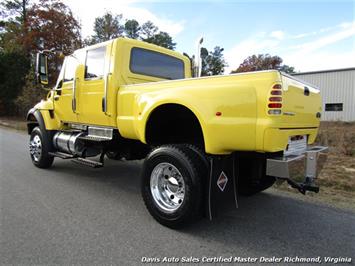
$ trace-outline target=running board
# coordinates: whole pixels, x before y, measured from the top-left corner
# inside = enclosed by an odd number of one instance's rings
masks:
[[[100,168],[104,166],[105,165],[101,162],[91,160],[83,158],[75,158],[77,159],[73,159],[72,162],[86,166],[88,166],[94,168]]]
[[[57,157],[63,159],[72,159],[78,157],[74,155],[61,152],[49,152],[48,154],[52,156]]]
[[[85,136],[81,136],[77,138],[84,141],[100,142],[106,142],[111,140],[111,139],[103,137],[95,136],[91,136],[87,135]]]

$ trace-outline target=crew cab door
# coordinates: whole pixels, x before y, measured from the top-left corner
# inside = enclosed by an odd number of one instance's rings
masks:
[[[109,84],[111,77],[110,68],[112,41],[99,46],[86,50],[85,61],[85,71],[83,79],[80,82],[77,88],[78,89],[79,111],[78,119],[80,123],[89,125],[112,126],[115,120],[110,113],[107,106],[105,110],[104,106],[110,105],[110,99],[107,98],[109,88]]]
[[[55,113],[61,121],[66,122],[77,122],[78,120],[77,114],[73,108],[73,102],[75,73],[78,62],[74,56],[67,56],[64,61],[63,66],[59,75],[57,84],[56,85],[54,95],[54,107]]]

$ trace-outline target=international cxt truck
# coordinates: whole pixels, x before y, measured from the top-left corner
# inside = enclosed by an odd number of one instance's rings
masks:
[[[27,116],[30,154],[33,164],[40,168],[50,168],[55,158],[70,160],[83,165],[96,168],[104,166],[104,159],[123,160],[144,160],[142,171],[141,191],[144,202],[149,212],[159,223],[172,228],[178,228],[203,216],[210,218],[223,211],[229,206],[237,206],[237,196],[255,194],[273,185],[275,181],[286,181],[292,187],[304,194],[308,191],[319,192],[316,179],[327,157],[327,147],[309,146],[315,141],[321,117],[321,97],[318,89],[284,73],[274,70],[217,76],[199,77],[199,61],[193,72],[191,60],[185,55],[151,44],[126,38],[119,38],[80,49],[65,58],[56,85],[51,89],[46,98],[29,111]],[[36,72],[38,81],[42,84],[48,84],[47,52],[37,53]]]

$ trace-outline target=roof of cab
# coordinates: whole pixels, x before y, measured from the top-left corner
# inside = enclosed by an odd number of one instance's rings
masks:
[[[128,43],[144,48],[160,52],[171,55],[172,56],[183,59],[183,58],[187,58],[190,59],[188,57],[180,53],[160,46],[139,40],[123,37],[119,37],[114,39],[88,46],[81,48],[75,51],[80,51],[93,49],[101,47],[107,45],[108,43],[117,41],[118,42],[123,42]]]

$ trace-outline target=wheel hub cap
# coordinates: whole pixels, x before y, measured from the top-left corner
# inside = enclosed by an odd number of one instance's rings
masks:
[[[150,187],[153,198],[158,207],[164,212],[171,213],[175,211],[180,207],[183,202],[185,193],[185,185],[184,180],[179,170],[173,165],[169,163],[160,163],[156,165],[152,172],[150,180]]]
[[[36,162],[39,161],[41,155],[42,149],[40,136],[36,135],[30,140],[30,144],[29,146],[30,152],[33,158]]]

